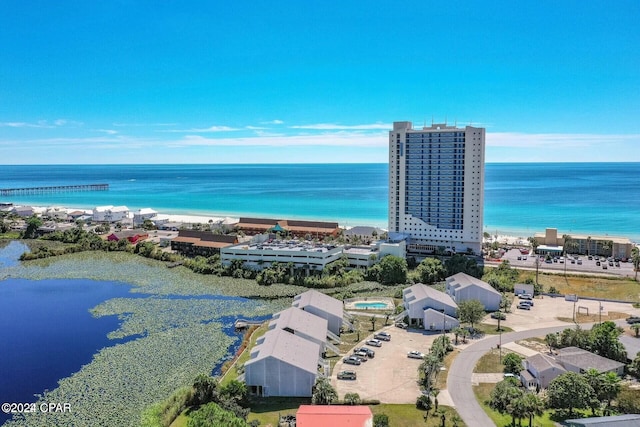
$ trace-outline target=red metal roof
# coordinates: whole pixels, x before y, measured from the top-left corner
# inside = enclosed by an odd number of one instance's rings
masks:
[[[301,405],[296,414],[296,422],[298,427],[324,427],[328,426],[335,427],[362,427],[371,426],[373,417],[371,410],[368,406],[358,405],[353,406],[347,405]]]

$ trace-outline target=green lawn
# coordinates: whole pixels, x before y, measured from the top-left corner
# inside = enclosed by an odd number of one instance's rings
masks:
[[[564,274],[539,273],[539,285],[540,283],[547,292],[552,285],[562,294],[576,294],[589,297],[615,299],[629,301],[640,301],[640,282],[636,282],[631,278],[594,276],[582,275],[574,275],[568,274],[565,278]],[[520,283],[528,277],[535,278],[535,272],[525,271],[520,271],[520,275],[518,281]]]
[[[492,349],[491,351],[482,356],[476,365],[474,369],[474,373],[498,373],[503,372],[504,366],[500,360],[500,352],[496,349]],[[508,352],[503,350],[502,354],[503,358]]]
[[[438,415],[434,415],[434,410],[430,411],[426,419],[425,418],[426,411],[416,409],[415,404],[382,404],[369,406],[374,414],[385,413],[389,418],[389,425],[393,427],[441,426],[441,417]],[[453,408],[445,406],[439,406],[439,409],[445,414],[447,426],[453,426],[453,417],[458,415]],[[457,427],[467,426],[462,420],[458,416]]]
[[[490,392],[494,389],[495,384],[482,383],[473,387],[476,398],[486,413],[493,421],[497,427],[507,427],[512,425],[512,418],[508,415],[503,415],[491,409],[485,402],[490,399]],[[553,411],[548,410],[540,417],[534,417],[532,427],[555,427],[556,423],[549,417],[553,414]],[[522,425],[528,426],[528,419],[522,419]]]
[[[251,350],[255,346],[256,340],[266,333],[268,327],[268,323],[264,323],[253,332],[250,338],[250,342],[245,349],[234,363],[232,367],[224,374],[220,381],[220,385],[223,386],[230,382],[232,380],[237,379],[238,375],[237,367],[242,366],[249,360]]]
[[[250,407],[251,411],[247,419],[249,422],[253,420],[258,420],[261,426],[265,426],[270,424],[273,426],[278,426],[279,416],[288,414],[295,415],[300,405],[312,403],[310,398],[296,398],[272,397],[270,398],[252,398],[250,402]]]

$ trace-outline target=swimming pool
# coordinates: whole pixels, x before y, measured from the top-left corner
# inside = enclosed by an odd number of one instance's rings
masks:
[[[358,302],[353,305],[357,309],[379,309],[379,310],[388,308],[388,304],[384,302]]]

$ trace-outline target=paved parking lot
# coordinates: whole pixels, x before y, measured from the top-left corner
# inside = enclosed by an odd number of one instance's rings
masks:
[[[633,277],[634,273],[633,268],[633,264],[629,262],[621,262],[619,267],[607,265],[607,269],[603,269],[602,266],[596,266],[596,260],[588,260],[588,256],[578,256],[582,259],[582,264],[576,264],[555,262],[547,263],[541,260],[539,264],[539,270],[548,270],[554,272],[565,271],[565,266],[567,272],[575,273],[580,272],[624,276]],[[536,256],[532,255],[523,256],[518,249],[511,249],[503,255],[502,260],[508,260],[513,267],[531,269],[535,269],[535,262]],[[521,257],[520,261],[517,257]]]
[[[367,346],[376,352],[375,357],[358,366],[344,364],[342,360],[335,365],[332,374],[332,383],[342,400],[345,393],[357,393],[363,399],[377,399],[384,403],[415,403],[416,399],[420,394],[420,389],[417,383],[418,369],[421,359],[411,359],[406,356],[408,352],[414,350],[424,353],[428,352],[433,341],[439,335],[419,330],[405,330],[388,325],[384,330],[391,334],[392,338],[390,342],[383,342],[382,347],[368,346],[363,343],[373,335],[368,336],[355,347]],[[337,373],[343,370],[352,370],[357,372],[357,380],[337,380]]]

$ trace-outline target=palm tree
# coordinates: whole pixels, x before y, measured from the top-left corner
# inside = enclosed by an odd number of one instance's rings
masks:
[[[640,269],[640,250],[637,246],[632,249],[631,254],[631,260],[633,264],[635,273],[634,281],[635,280],[637,281],[638,270]]]
[[[588,236],[586,240],[587,257],[588,256],[590,255],[590,248],[592,239],[591,236]]]
[[[610,241],[604,241],[601,246],[601,247],[605,256],[608,252],[610,257],[611,256],[613,249],[613,241],[609,240]]]
[[[635,337],[638,338],[640,337],[640,323],[634,323],[636,324],[632,324],[630,327],[635,333]]]
[[[537,395],[533,393],[526,393],[521,399],[523,400],[524,412],[525,416],[529,416],[529,427],[533,426],[532,425],[532,421],[534,416],[540,416],[544,413],[545,407],[544,401]]]
[[[329,381],[326,377],[319,377],[316,381],[313,392],[312,397],[312,403],[316,405],[329,405],[333,402],[338,400],[338,396],[335,390]]]

